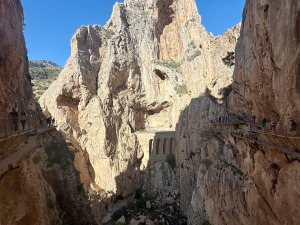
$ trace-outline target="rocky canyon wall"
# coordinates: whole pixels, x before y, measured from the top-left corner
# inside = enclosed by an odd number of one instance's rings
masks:
[[[67,144],[55,130],[53,136],[39,134],[39,145],[35,145],[36,134],[26,132],[22,132],[22,135],[15,133],[9,137],[3,138],[4,131],[11,122],[9,119],[4,124],[4,118],[7,118],[12,107],[17,107],[18,111],[24,110],[34,112],[36,109],[37,104],[33,99],[30,76],[28,72],[28,66],[27,53],[23,33],[24,22],[23,11],[20,0],[0,0],[0,136],[1,167],[0,172],[0,194],[1,198],[0,207],[0,224],[11,225],[27,225],[75,224],[96,224],[92,215],[88,199],[88,195],[83,191],[83,187],[79,178],[79,173],[75,168],[73,164],[73,148],[70,143]],[[19,154],[10,155],[11,151],[15,151]],[[28,147],[31,151],[29,156],[28,151]],[[4,158],[9,155],[10,159]],[[12,162],[6,167],[8,162]],[[27,156],[22,158],[19,156]]]
[[[12,107],[16,106],[20,110],[29,108],[35,111],[35,107],[32,98],[32,94],[30,82],[30,76],[28,72],[28,65],[27,52],[23,35],[24,19],[22,6],[19,0],[8,1],[2,0],[0,3],[0,72],[0,107],[1,111],[0,116],[2,118],[6,116]]]
[[[86,190],[90,189],[98,193],[104,190],[110,199],[126,198],[132,195],[139,184],[141,172],[149,166],[147,161],[143,160],[149,152],[142,149],[136,134],[138,132],[174,131],[177,123],[191,99],[207,94],[217,101],[221,101],[225,94],[219,89],[232,84],[233,64],[226,64],[223,60],[234,50],[239,34],[239,25],[225,32],[223,36],[214,37],[204,30],[194,0],[151,0],[140,2],[132,0],[125,0],[124,3],[116,3],[111,17],[104,27],[97,25],[80,27],[74,35],[71,42],[71,54],[65,67],[59,77],[50,87],[40,99],[40,103],[46,112],[54,116],[60,129],[73,144],[78,146],[78,151],[75,158],[77,168],[81,171],[81,179]],[[194,124],[207,126],[208,121],[202,121]],[[198,113],[196,121],[200,120],[204,115]],[[187,208],[189,203],[185,201],[183,209]],[[185,127],[180,126],[180,130],[184,133]],[[190,192],[186,199],[192,198]],[[178,140],[178,144],[186,143]]]
[[[298,86],[299,42],[299,26],[298,22],[299,5],[297,1],[284,2],[280,1],[254,1],[246,0],[240,37],[235,52],[236,56],[234,78],[230,95],[221,105],[208,94],[193,99],[187,108],[183,110],[178,124],[177,135],[178,145],[176,153],[179,170],[178,175],[182,209],[186,210],[191,224],[201,224],[208,221],[213,225],[224,224],[299,224],[300,220],[299,213],[298,191],[299,187],[299,163],[296,156],[299,145],[296,133],[291,133],[286,137],[286,128],[289,118],[298,119]],[[253,125],[249,125],[251,118],[255,114],[258,121],[265,117],[279,121],[275,129],[278,135],[270,134],[260,134],[261,130],[252,132],[251,129],[258,129]],[[233,123],[224,125],[209,123],[209,120],[220,119],[222,123],[224,116],[226,121]],[[267,125],[266,131],[272,133]],[[245,125],[236,125],[241,123]]]

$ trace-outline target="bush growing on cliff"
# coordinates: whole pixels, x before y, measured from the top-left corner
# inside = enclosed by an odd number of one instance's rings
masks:
[[[177,85],[175,88],[176,91],[179,96],[183,95],[188,94],[188,92],[186,84],[181,84],[183,85]]]
[[[160,61],[157,61],[157,64],[160,65],[164,66],[178,73],[181,73],[181,63],[177,61],[173,60],[164,60]]]
[[[107,30],[106,30],[105,34],[105,38],[108,39],[110,39],[114,34],[115,36],[115,32],[113,30],[109,29]]]

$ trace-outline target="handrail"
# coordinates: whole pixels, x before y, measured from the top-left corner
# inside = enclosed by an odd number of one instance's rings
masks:
[[[288,136],[287,132],[286,130],[285,134],[275,133],[271,133],[257,128],[261,126],[257,126],[259,125],[252,123],[254,124],[249,123],[237,122],[231,122],[229,121],[225,122],[221,122],[215,121],[217,122],[212,122],[213,125],[219,124],[217,125],[246,125],[250,126],[250,131],[263,134],[276,136],[280,137],[295,138],[300,138],[300,136]],[[251,129],[251,126],[253,126],[257,129]],[[298,135],[298,131],[296,131],[297,133]]]
[[[27,132],[32,132],[33,130],[36,135],[38,132],[38,130],[47,130],[47,127],[54,126],[53,121],[46,119],[42,119],[38,120],[37,115],[34,113],[29,113],[25,116],[19,115],[16,117],[12,117],[8,115],[6,118],[0,118],[0,140],[6,140],[13,136],[20,135]]]
[[[30,114],[23,116],[19,115],[18,117],[11,117],[7,116],[6,118],[0,118],[0,139],[6,139],[13,135],[18,134],[34,129],[36,129],[37,120],[35,114],[28,113]]]
[[[300,137],[290,137],[285,135],[281,135],[274,133],[269,133],[265,131],[256,129],[244,130],[246,129],[225,129],[223,128],[221,132],[230,134],[233,136],[247,140],[254,143],[263,145],[277,149],[281,152],[285,154],[287,154],[295,158],[300,159],[300,152],[299,154],[300,147],[299,147],[290,141],[293,140],[300,140]],[[281,138],[285,138],[291,146],[282,145],[278,145],[278,143],[273,140],[269,139],[269,135],[274,136],[279,138],[279,140],[283,145]],[[218,124],[223,125],[226,123],[222,122],[220,123],[216,122],[213,124]],[[267,141],[262,137],[264,136],[270,141]],[[233,125],[229,121],[228,125]],[[251,126],[256,124],[246,124]],[[236,125],[238,124],[233,124]]]

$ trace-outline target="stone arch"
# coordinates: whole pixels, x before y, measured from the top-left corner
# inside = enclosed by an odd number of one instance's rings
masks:
[[[166,144],[167,140],[168,139],[164,138],[163,143],[163,153],[165,156],[166,152]]]
[[[149,142],[149,156],[151,156],[153,147],[152,144],[153,146],[153,139],[150,139]]]
[[[157,139],[156,142],[156,155],[159,155],[159,149],[160,143],[160,139]]]
[[[169,142],[170,140],[169,147],[169,153],[172,154],[173,154],[173,146],[174,140],[175,139],[171,138],[170,138]]]

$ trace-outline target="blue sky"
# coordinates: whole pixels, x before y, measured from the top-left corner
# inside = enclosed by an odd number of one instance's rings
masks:
[[[112,8],[116,0],[29,0],[21,0],[24,9],[25,19],[25,26],[24,31],[29,59],[44,59],[52,61],[61,66],[64,65],[70,54],[70,42],[71,38],[75,32],[81,25],[96,24],[104,25],[111,15]],[[202,23],[208,32],[212,32],[215,36],[221,34],[227,29],[241,21],[242,11],[246,0],[196,0],[197,6],[202,19]]]

